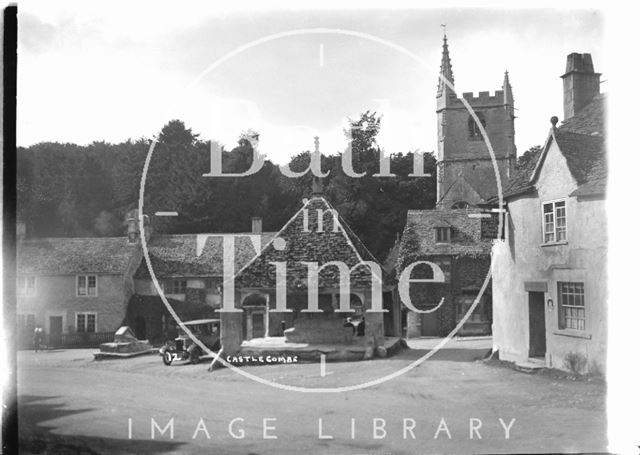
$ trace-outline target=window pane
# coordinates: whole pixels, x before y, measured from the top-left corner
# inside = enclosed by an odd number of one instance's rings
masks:
[[[558,282],[558,297],[560,306],[559,319],[560,328],[565,328],[579,330],[585,330],[586,326],[584,294],[584,283],[572,282]]]
[[[566,240],[566,211],[564,202],[557,202],[556,205],[556,239],[557,241],[561,241]]]
[[[78,314],[77,317],[77,332],[85,332],[85,315],[83,314]]]
[[[84,276],[77,276],[77,281],[78,295],[82,296],[86,295],[86,277]]]
[[[552,213],[553,211],[551,202],[543,205],[543,209],[545,214],[548,213]]]
[[[88,314],[87,317],[87,325],[86,332],[96,333],[96,315],[94,314]]]

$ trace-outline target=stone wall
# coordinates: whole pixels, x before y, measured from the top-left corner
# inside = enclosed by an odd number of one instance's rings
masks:
[[[478,257],[466,256],[452,258],[451,275],[449,280],[444,283],[412,283],[410,290],[411,301],[419,310],[426,310],[434,308],[444,298],[444,303],[439,309],[432,313],[424,314],[415,314],[410,311],[407,315],[407,337],[424,336],[444,336],[453,330],[456,324],[456,318],[455,297],[464,293],[477,295],[490,269],[491,259],[488,255],[476,256]],[[437,262],[437,258],[424,257],[419,260],[429,260]],[[485,295],[491,295],[491,285],[488,285]],[[420,278],[418,274],[413,278]]]

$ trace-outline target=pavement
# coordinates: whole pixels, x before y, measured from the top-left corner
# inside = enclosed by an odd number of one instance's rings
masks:
[[[159,355],[112,360],[94,361],[92,349],[40,352],[23,351],[18,354],[19,401],[21,453],[250,454],[335,454],[606,452],[605,385],[598,382],[578,381],[547,375],[527,375],[495,363],[482,361],[491,347],[491,339],[452,339],[422,364],[418,362],[442,341],[438,339],[413,339],[409,348],[390,358],[356,362],[278,364],[244,367],[240,370],[261,379],[261,383],[224,368],[207,373],[208,363],[163,365]],[[343,387],[353,387],[349,392],[300,392],[269,386],[268,382],[309,389]],[[363,389],[356,385],[394,374],[406,368],[402,375]]]

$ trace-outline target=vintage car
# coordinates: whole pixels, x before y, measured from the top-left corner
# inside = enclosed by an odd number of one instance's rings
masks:
[[[169,366],[175,361],[182,360],[188,360],[194,364],[198,363],[203,355],[208,354],[202,350],[186,332],[179,328],[179,335],[175,340],[167,342],[159,351],[165,365]],[[220,319],[199,319],[183,323],[204,346],[215,352],[219,351],[220,347]]]

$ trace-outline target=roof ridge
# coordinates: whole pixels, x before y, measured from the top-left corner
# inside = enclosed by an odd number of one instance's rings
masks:
[[[364,260],[353,244],[353,240],[347,234],[353,236],[366,251],[376,262],[381,263],[378,259],[367,247],[357,235],[350,227],[346,221],[334,207],[323,197],[321,199],[326,203],[328,207],[336,213],[338,217],[338,221],[345,232],[345,234],[350,245],[353,248],[361,262]]]

